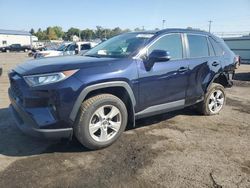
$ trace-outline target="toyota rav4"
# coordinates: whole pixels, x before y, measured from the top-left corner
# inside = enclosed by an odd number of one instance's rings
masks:
[[[9,73],[10,84],[9,95],[11,102],[10,108],[20,129],[34,136],[49,138],[70,138],[74,135],[86,148],[97,149],[105,147],[115,142],[128,125],[135,125],[136,119],[183,108],[194,104],[204,116],[218,114],[225,104],[225,92],[224,88],[232,85],[232,76],[234,72],[235,55],[221,39],[207,32],[181,29],[167,29],[162,31],[135,32],[118,35],[102,43],[90,50],[82,56],[55,57],[28,61],[19,65]]]

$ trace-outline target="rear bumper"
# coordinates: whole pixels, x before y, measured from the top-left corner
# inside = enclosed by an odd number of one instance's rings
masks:
[[[40,128],[38,124],[33,120],[31,115],[26,112],[11,96],[9,93],[10,96],[11,104],[9,107],[12,113],[17,126],[20,130],[29,135],[35,137],[49,139],[60,139],[64,138],[71,139],[73,134],[73,128],[64,128],[50,129],[46,129]]]

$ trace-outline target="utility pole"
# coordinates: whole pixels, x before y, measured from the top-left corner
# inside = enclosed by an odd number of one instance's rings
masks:
[[[165,29],[165,24],[166,20],[164,18],[162,21],[162,29]]]
[[[209,22],[209,34],[211,31],[211,25],[213,21],[211,20],[207,21]]]

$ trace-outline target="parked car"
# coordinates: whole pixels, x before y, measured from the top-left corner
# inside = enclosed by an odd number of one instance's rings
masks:
[[[72,43],[64,43],[62,44],[58,47],[55,49],[46,49],[46,48],[41,51],[37,51],[34,55],[34,57],[35,59],[40,58],[49,57],[62,56],[64,52],[64,50]]]
[[[83,54],[87,52],[89,50],[97,45],[97,43],[93,42],[77,42],[70,44],[65,50],[63,54],[64,55],[70,55]]]
[[[32,49],[31,48],[30,46],[23,46],[20,44],[11,44],[10,46],[2,47],[0,49],[2,52],[22,52],[20,51],[26,52]]]
[[[83,53],[97,45],[97,43],[91,42],[76,42],[72,43],[67,43],[62,45],[56,50],[46,50],[41,52],[37,52],[34,58],[49,57],[59,56],[74,55],[81,53]]]
[[[235,55],[226,45],[223,40],[207,32],[181,29],[167,29],[162,31],[128,33],[116,36],[102,43],[90,50],[83,56],[71,56],[33,60],[19,65],[9,74],[10,84],[9,95],[11,102],[10,107],[20,129],[33,136],[49,138],[70,138],[74,135],[86,148],[95,149],[106,147],[115,142],[128,125],[135,125],[135,119],[151,116],[195,105],[200,112],[205,115],[215,115],[221,111],[225,103],[226,97],[224,88],[232,86],[232,75],[234,71]]]

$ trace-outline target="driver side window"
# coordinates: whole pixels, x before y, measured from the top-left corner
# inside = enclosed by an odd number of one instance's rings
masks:
[[[153,45],[149,47],[148,52],[149,55],[153,50],[163,50],[168,51],[170,55],[172,60],[177,59],[182,59],[183,57],[183,52],[181,36],[180,34],[168,34],[170,35],[166,35],[156,41]]]

